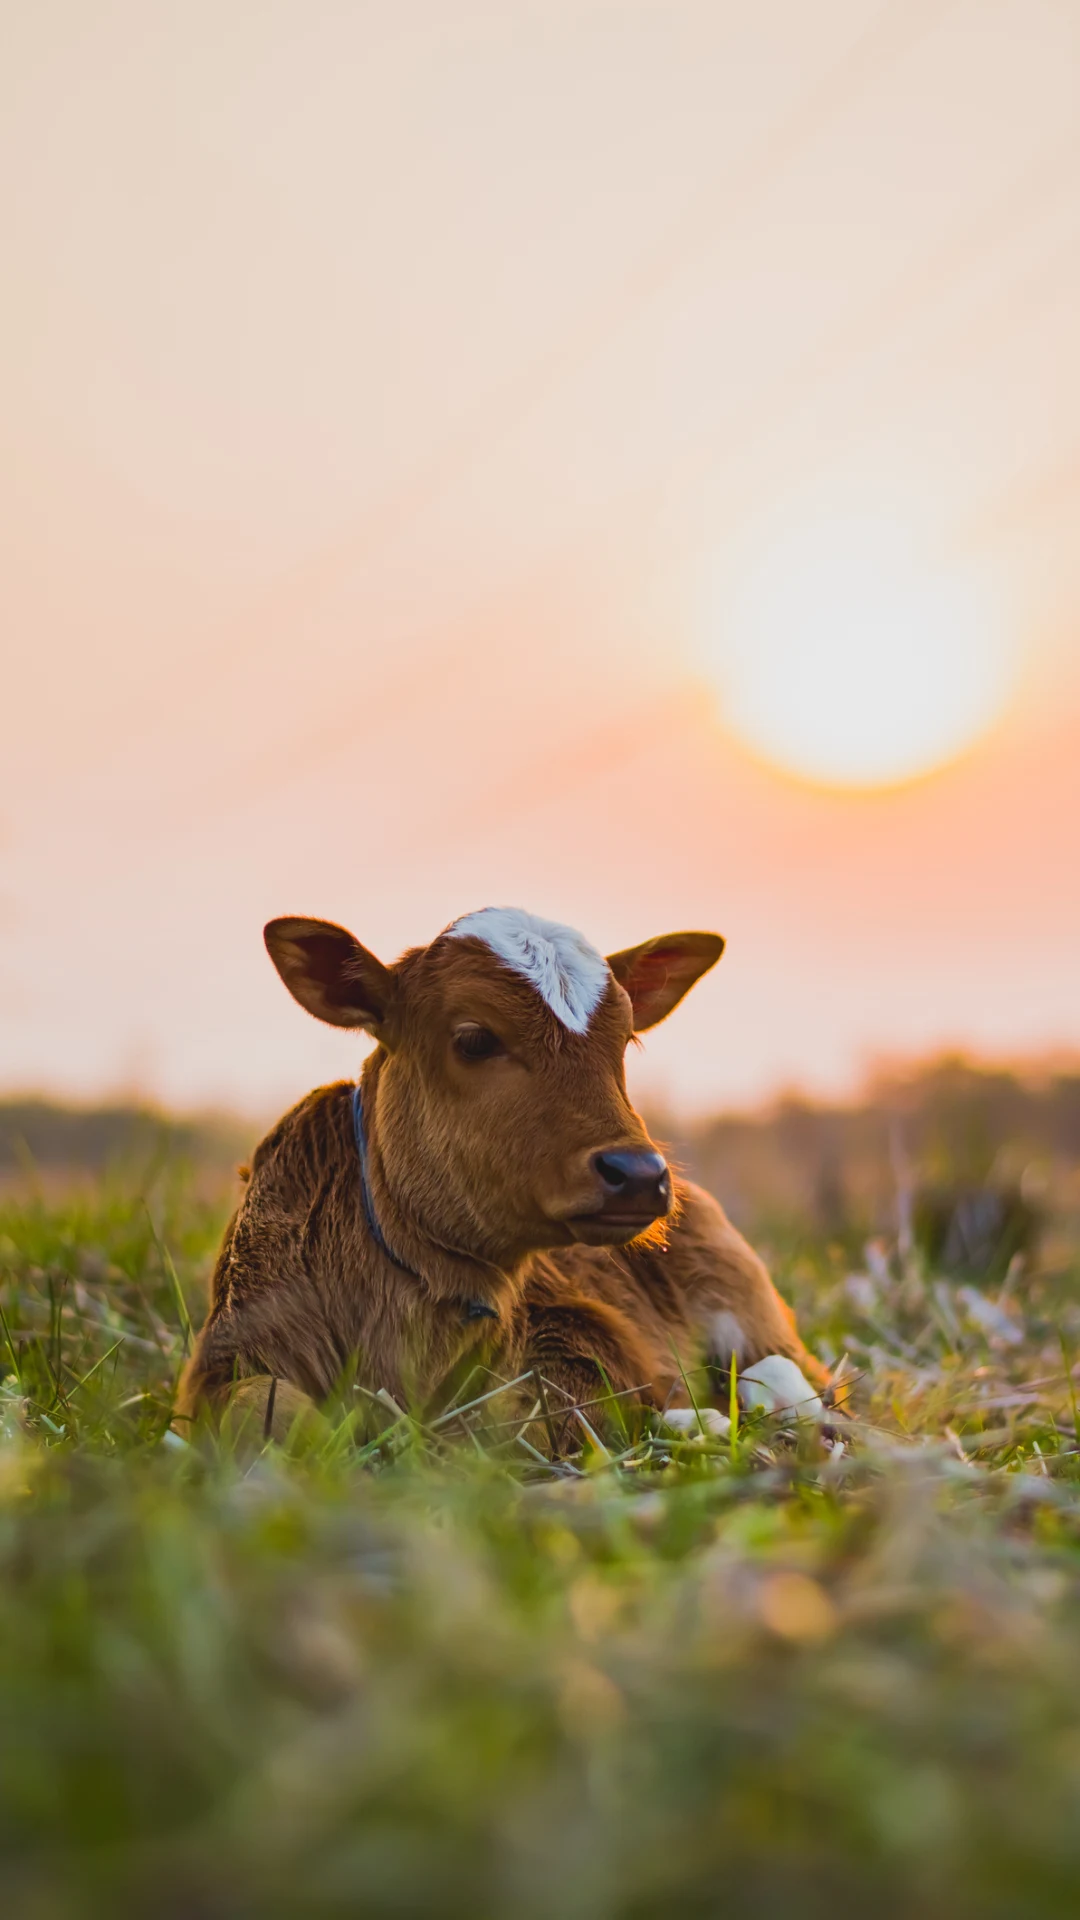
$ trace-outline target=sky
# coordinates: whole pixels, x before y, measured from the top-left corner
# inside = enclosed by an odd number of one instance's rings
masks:
[[[0,12],[0,713],[0,1088],[91,1099],[123,1092],[265,1114],[357,1064],[354,1037],[317,1026],[289,1002],[262,949],[262,923],[285,912],[340,920],[386,960],[481,904],[516,904],[570,923],[608,951],[681,926],[723,931],[725,959],[631,1064],[635,1091],[689,1112],[761,1100],[784,1088],[843,1094],[873,1062],[957,1047],[998,1058],[1080,1048],[1080,354],[1080,12],[1070,0],[640,0],[350,0],[39,1]]]

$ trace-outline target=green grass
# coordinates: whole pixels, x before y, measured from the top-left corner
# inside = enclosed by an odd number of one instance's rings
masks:
[[[60,1204],[32,1198],[0,1207],[0,1896],[18,1920],[75,1916],[411,1915],[624,1920],[713,1915],[1074,1916],[1080,1905],[1080,1468],[1072,1355],[1080,1349],[1080,1298],[1067,1242],[1055,1270],[979,1295],[896,1259],[851,1282],[842,1249],[790,1241],[777,1269],[812,1342],[857,1373],[857,1418],[842,1455],[745,1418],[733,1441],[675,1444],[629,1420],[625,1438],[554,1472],[523,1447],[498,1397],[435,1430],[387,1409],[361,1441],[345,1417],[306,1451],[187,1447],[167,1435],[187,1312],[197,1319],[223,1214],[160,1168],[146,1193],[120,1181]]]

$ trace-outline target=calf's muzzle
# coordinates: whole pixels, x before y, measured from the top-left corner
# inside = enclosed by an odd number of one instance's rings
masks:
[[[671,1183],[669,1170],[663,1157],[654,1150],[622,1150],[615,1149],[594,1154],[590,1167],[596,1179],[600,1200],[592,1218],[612,1223],[623,1222],[641,1228],[664,1216],[671,1206]]]

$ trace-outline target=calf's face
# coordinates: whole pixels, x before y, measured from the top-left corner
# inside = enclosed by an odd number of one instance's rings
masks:
[[[269,952],[290,991],[308,1011],[333,1024],[365,1028],[381,1044],[375,1112],[369,1116],[388,1186],[401,1210],[442,1244],[498,1261],[575,1240],[597,1245],[626,1243],[666,1216],[671,1204],[670,1172],[626,1095],[624,1054],[631,1037],[663,1019],[724,950],[720,936],[700,932],[666,935],[605,959],[574,931],[512,909],[486,909],[458,921],[433,942],[385,968],[345,930],[326,922],[292,918],[272,921],[264,934]]]

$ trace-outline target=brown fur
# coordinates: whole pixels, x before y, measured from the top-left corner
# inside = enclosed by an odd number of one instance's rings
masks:
[[[273,923],[267,941],[290,990],[322,1018],[370,1029],[381,1042],[363,1070],[371,1194],[379,1226],[405,1272],[372,1239],[364,1216],[349,1082],[314,1091],[285,1116],[257,1148],[243,1199],[226,1233],[213,1277],[209,1315],[181,1383],[178,1414],[191,1419],[203,1405],[219,1415],[239,1399],[275,1434],[302,1408],[325,1401],[344,1378],[408,1401],[431,1402],[470,1360],[485,1359],[505,1378],[537,1368],[561,1433],[571,1406],[611,1390],[652,1405],[687,1404],[681,1370],[698,1367],[717,1313],[733,1314],[741,1333],[741,1364],[775,1353],[787,1354],[819,1385],[823,1371],[806,1351],[763,1265],[709,1195],[678,1182],[672,1214],[630,1244],[582,1244],[596,1152],[653,1145],[626,1094],[622,1056],[633,1029],[660,1019],[721,950],[714,936],[675,936],[614,957],[610,987],[583,1036],[565,1030],[534,991],[476,940],[439,940],[385,969],[339,929],[300,921]],[[498,1058],[470,1065],[455,1050],[462,1023],[487,1026],[505,1043]],[[268,1409],[268,1381],[280,1382]]]

